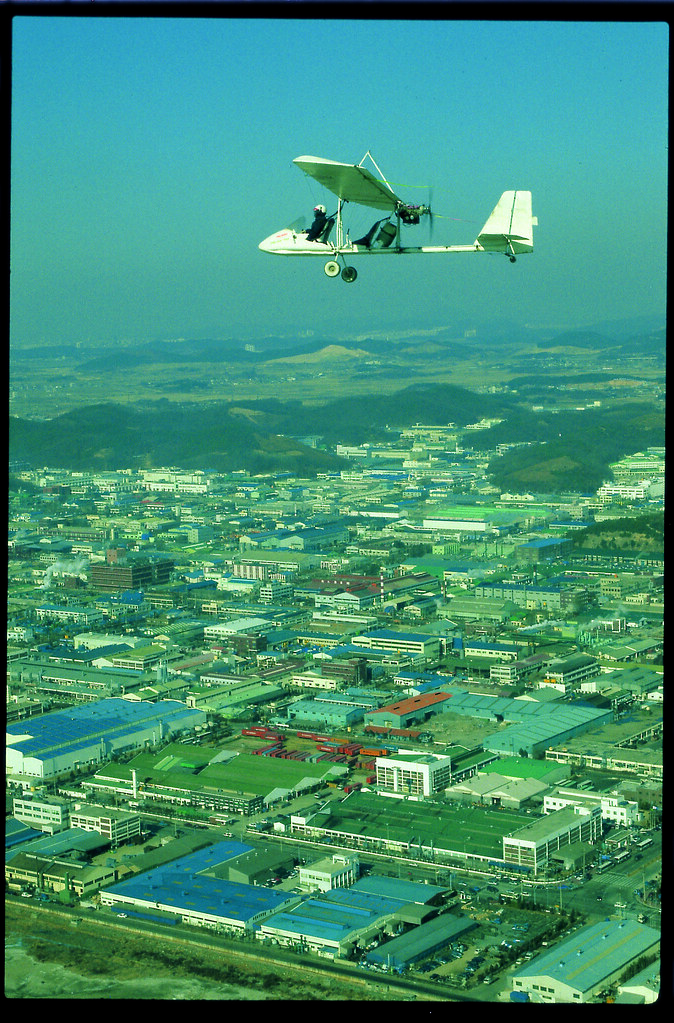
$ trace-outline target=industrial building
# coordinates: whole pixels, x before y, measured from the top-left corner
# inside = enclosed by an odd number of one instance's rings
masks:
[[[359,872],[359,858],[357,854],[338,853],[299,868],[299,883],[301,887],[313,890],[328,891],[334,888],[349,887],[358,880]]]
[[[39,796],[28,793],[22,797],[13,797],[13,815],[22,822],[39,831],[52,835],[65,830],[70,826],[70,812],[71,800],[62,797],[51,795]]]
[[[410,797],[429,796],[434,793],[443,791],[450,783],[452,771],[452,758],[445,755],[401,750],[398,754],[376,758],[376,783],[379,790],[403,794]]]
[[[506,863],[528,868],[534,875],[547,866],[551,858],[564,847],[575,843],[596,844],[601,838],[603,829],[601,808],[597,806],[591,807],[583,807],[573,805],[550,813],[503,837],[503,859]]]
[[[192,746],[177,743],[166,746],[157,754],[150,752],[139,754],[127,764],[110,763],[101,767],[93,778],[83,781],[83,787],[93,792],[108,792],[142,801],[159,801],[220,812],[232,812],[247,816],[259,812],[265,807],[304,792],[319,788],[328,779],[341,778],[349,770],[343,764],[323,761],[294,760],[251,753]],[[258,739],[262,747],[266,740]]]
[[[111,865],[99,866],[89,862],[89,857],[108,848],[110,842],[97,832],[86,832],[79,828],[69,828],[55,835],[42,834],[34,835],[28,830],[6,851],[5,878],[10,889],[29,887],[37,890],[68,893],[72,892],[79,896],[87,895],[116,880],[116,868]]]
[[[388,651],[434,662],[438,659],[440,651],[440,637],[427,633],[418,633],[400,632],[388,629],[376,629],[352,638],[352,646],[370,650]]]
[[[478,926],[475,920],[461,914],[443,913],[421,924],[417,927],[381,944],[366,955],[366,961],[371,964],[401,970],[428,956],[432,955],[451,942],[461,937]]]
[[[162,700],[155,703],[129,701],[121,698],[111,697],[91,703],[32,717],[22,722],[13,722],[7,731],[6,768],[8,774],[47,778],[107,761],[112,755],[162,741],[169,736],[191,731],[207,719],[204,713],[173,700]]]
[[[446,890],[435,886],[374,875],[358,881],[349,887],[337,887],[305,898],[293,907],[284,908],[261,922],[257,935],[260,939],[273,938],[280,944],[295,947],[331,957],[346,957],[389,935],[399,934],[408,926],[416,927],[423,918],[435,916]]]
[[[255,931],[261,920],[283,907],[289,908],[299,902],[299,897],[258,885],[228,880],[221,877],[223,865],[253,851],[251,846],[235,841],[222,841],[101,891],[101,904],[130,912],[157,910],[174,914],[185,923],[230,932]]]
[[[111,592],[143,589],[148,586],[157,585],[169,582],[175,566],[174,560],[167,556],[148,557],[124,552],[119,553],[111,550],[107,552],[107,564],[94,564],[89,568],[88,577],[90,586],[94,589]]]
[[[631,920],[612,921],[606,920],[581,929],[559,945],[537,957],[514,973],[512,979],[513,991],[528,992],[531,1001],[544,1002],[584,1003],[592,1000],[602,991],[621,979],[628,967],[640,959],[659,955],[660,932]]]
[[[362,790],[353,792],[341,801],[333,801],[323,807],[291,815],[291,833],[295,835],[332,841],[342,847],[365,851],[401,853],[444,862],[445,858],[454,858],[488,865],[502,862],[503,837],[516,832],[528,818],[508,808],[466,807],[454,804],[443,804],[441,813],[435,800],[407,800],[398,795],[379,795]]]
[[[591,806],[600,806],[604,819],[622,827],[627,827],[638,824],[640,817],[639,806],[637,800],[629,800],[613,795],[570,788],[560,788],[544,796],[544,812],[548,813],[568,805]]]
[[[440,706],[450,700],[451,693],[444,691],[421,694],[406,698],[387,705],[376,710],[369,711],[364,717],[365,725],[385,726],[403,728],[426,721],[430,716],[445,708]]]
[[[141,819],[138,814],[90,803],[86,803],[77,806],[71,810],[70,815],[71,826],[86,831],[92,831],[102,835],[112,844],[116,845],[133,839],[141,835]]]
[[[579,689],[582,683],[597,677],[601,674],[601,666],[595,657],[584,654],[576,654],[566,658],[552,660],[548,662],[545,668],[545,677],[540,686],[550,686],[565,694]]]

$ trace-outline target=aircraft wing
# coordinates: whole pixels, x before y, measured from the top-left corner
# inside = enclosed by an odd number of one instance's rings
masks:
[[[342,200],[382,210],[394,211],[400,202],[398,198],[384,182],[376,178],[366,169],[360,166],[341,163],[313,156],[301,156],[292,160],[303,172],[312,177]]]

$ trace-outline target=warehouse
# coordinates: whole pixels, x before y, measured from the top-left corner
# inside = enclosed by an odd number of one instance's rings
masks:
[[[469,917],[452,913],[444,913],[403,934],[383,943],[366,955],[366,961],[374,965],[379,965],[401,970],[434,953],[456,939],[477,927],[477,923]]]
[[[543,1002],[585,1003],[594,999],[599,993],[620,979],[631,964],[646,957],[655,957],[659,954],[660,932],[631,920],[613,921],[606,920],[578,931],[561,944],[539,956],[512,974],[513,991],[527,992],[532,1001]]]
[[[550,789],[548,785],[533,778],[525,779],[511,779],[493,772],[469,778],[446,789],[447,798],[493,806],[509,806],[516,809],[534,799],[538,799]]]
[[[412,724],[423,722],[433,714],[443,709],[442,705],[451,699],[451,694],[444,692],[435,692],[410,697],[387,705],[379,709],[367,712],[364,717],[365,724],[405,728]]]
[[[101,892],[101,905],[120,908],[128,907],[163,911],[179,915],[184,923],[216,929],[240,932],[255,930],[262,919],[283,907],[291,907],[299,901],[298,897],[264,887],[226,880],[214,875],[226,861],[252,851],[252,847],[236,841],[223,841],[156,868]]]
[[[366,705],[361,703],[347,702],[340,700],[331,700],[327,698],[328,693],[320,697],[301,699],[294,702],[287,708],[287,721],[311,724],[341,731],[358,724],[362,721],[368,707],[372,707],[372,702]]]
[[[373,875],[357,882],[349,887],[336,887],[317,895],[310,896],[294,907],[284,909],[269,917],[259,927],[258,938],[274,938],[279,944],[310,950],[323,955],[335,957],[348,956],[358,948],[365,949],[371,942],[380,940],[383,935],[397,933],[410,918],[418,918],[420,909],[423,915],[435,914],[436,910],[429,907],[429,903],[440,898],[445,890],[434,886]]]
[[[53,777],[85,766],[104,762],[114,754],[139,748],[146,744],[160,741],[168,736],[190,731],[206,720],[206,714],[173,700],[162,700],[155,703],[129,701],[115,696],[84,705],[36,716],[22,722],[13,722],[7,731],[6,770],[8,774],[21,774],[42,778]]]

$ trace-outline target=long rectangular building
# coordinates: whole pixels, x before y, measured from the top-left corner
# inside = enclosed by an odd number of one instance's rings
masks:
[[[581,1004],[594,1000],[600,991],[619,980],[630,966],[638,960],[659,955],[660,931],[627,919],[619,921],[605,920],[579,930],[561,944],[540,955],[514,973],[512,979],[513,990],[528,993],[531,1000],[536,1002]]]
[[[114,696],[83,705],[32,717],[22,722],[14,722],[8,727],[6,745],[6,773],[44,778],[52,777],[86,765],[94,765],[106,761],[115,753],[137,749],[148,743],[153,744],[169,736],[192,730],[207,719],[205,713],[174,700],[163,700],[153,703],[130,701]]]
[[[582,807],[573,805],[550,813],[503,837],[503,859],[506,863],[528,868],[535,874],[547,866],[552,856],[564,847],[577,842],[583,842],[593,845],[601,839],[603,826],[601,807]]]
[[[239,932],[256,930],[260,921],[275,911],[297,904],[299,897],[261,886],[226,880],[219,876],[223,864],[235,862],[236,858],[251,851],[252,847],[239,842],[223,841],[156,868],[105,890],[101,894],[101,905],[137,911],[157,910],[177,915],[186,923],[223,931]]]

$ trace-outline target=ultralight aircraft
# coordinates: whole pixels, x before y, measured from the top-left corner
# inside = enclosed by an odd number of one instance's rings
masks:
[[[340,276],[348,284],[356,280],[358,271],[345,260],[358,255],[394,255],[481,252],[505,254],[513,264],[518,254],[533,252],[533,227],[537,225],[537,218],[532,216],[532,196],[530,191],[517,190],[505,191],[475,240],[468,244],[439,246],[435,245],[410,246],[402,244],[402,227],[418,225],[425,216],[432,222],[433,212],[430,205],[414,205],[400,200],[386,180],[368,150],[358,166],[311,156],[298,156],[293,162],[305,173],[338,197],[337,212],[325,217],[320,233],[300,229],[295,223],[269,236],[259,244],[259,249],[267,253],[289,256],[322,256],[327,259],[323,270],[329,278]],[[376,221],[363,237],[353,242],[343,222],[343,205],[350,203],[385,211],[386,215]],[[368,157],[381,177],[376,177],[362,165]],[[325,207],[316,206],[320,217],[325,215]]]

